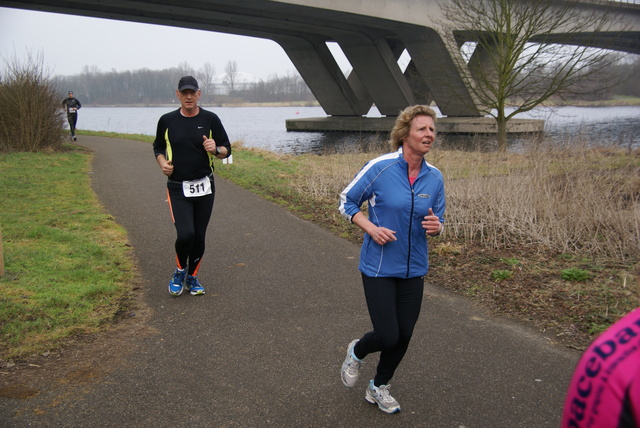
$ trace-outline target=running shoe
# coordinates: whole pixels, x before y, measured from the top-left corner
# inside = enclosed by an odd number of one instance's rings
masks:
[[[390,385],[381,385],[380,387],[376,387],[373,380],[371,380],[365,394],[365,398],[369,403],[378,405],[379,409],[386,413],[392,414],[400,411],[400,404],[389,394]]]
[[[204,288],[199,282],[196,276],[188,275],[186,281],[186,285],[187,290],[189,290],[191,295],[200,295],[205,294],[205,290]]]
[[[341,377],[343,384],[347,387],[353,387],[358,379],[360,369],[362,364],[362,360],[358,360],[355,356],[354,351],[355,344],[359,341],[356,339],[351,342],[348,347],[346,357],[342,365],[341,370]]]
[[[178,296],[182,294],[184,287],[185,277],[187,272],[184,270],[176,269],[169,284],[168,289],[170,294],[174,296]]]

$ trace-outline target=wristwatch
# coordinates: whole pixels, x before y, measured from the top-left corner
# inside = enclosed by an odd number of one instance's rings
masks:
[[[216,153],[214,154],[219,155],[220,153],[220,147],[218,146],[216,146]]]

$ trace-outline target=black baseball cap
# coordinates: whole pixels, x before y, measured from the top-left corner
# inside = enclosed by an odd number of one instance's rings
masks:
[[[178,91],[182,92],[182,91],[190,89],[196,91],[200,90],[199,89],[198,83],[197,81],[194,77],[190,76],[185,76],[180,79],[178,86]]]

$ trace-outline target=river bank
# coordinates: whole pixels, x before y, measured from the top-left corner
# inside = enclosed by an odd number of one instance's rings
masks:
[[[622,106],[640,106],[640,97],[621,97],[623,96],[608,100],[589,101],[567,100],[548,101],[544,103],[543,106],[551,107],[556,106],[593,107]],[[210,103],[203,103],[202,107],[298,107],[318,107],[321,105],[316,101],[290,101],[286,102],[262,102],[258,103],[250,102],[232,102]],[[86,104],[95,107],[177,107],[179,103],[165,104],[149,104],[137,103],[135,104]]]
[[[321,105],[316,101],[297,101],[295,102],[263,102],[259,103],[243,102],[204,103],[199,104],[203,107],[281,107],[318,107]],[[146,104],[142,103],[128,104],[118,104],[114,105],[110,104],[87,104],[87,106],[116,108],[123,107],[155,107],[176,108],[180,105],[177,101],[176,103],[166,104]]]
[[[326,117],[322,107],[290,106],[286,107],[215,107],[209,108],[219,116],[231,141],[242,141],[245,147],[254,147],[280,153],[298,154],[311,153],[326,153],[362,150],[383,146],[389,132],[296,132],[287,130],[286,122],[291,119],[302,119]],[[541,107],[524,114],[519,118],[544,120],[545,135],[561,144],[574,140],[580,136],[585,136],[593,145],[635,147],[640,147],[640,106],[589,107]],[[100,107],[86,106],[79,111],[78,129],[129,134],[155,135],[158,117],[178,107]],[[529,143],[515,136],[509,143],[509,150],[520,150]],[[376,109],[372,109],[369,117],[381,117]]]

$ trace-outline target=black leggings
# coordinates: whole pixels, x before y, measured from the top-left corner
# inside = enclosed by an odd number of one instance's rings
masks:
[[[213,179],[211,179],[212,194],[198,197],[184,197],[182,183],[174,182],[168,182],[168,200],[173,222],[175,226],[177,234],[175,245],[177,267],[181,269],[188,267],[188,275],[197,275],[201,260],[205,250],[206,231],[211,215],[215,197],[215,188]]]
[[[355,346],[354,352],[357,358],[361,359],[374,352],[381,352],[374,383],[377,386],[388,384],[405,354],[420,312],[424,286],[424,277],[419,277],[406,279],[394,278],[376,278],[368,277],[362,274],[365,295],[370,316],[373,326],[373,331],[366,333]]]
[[[71,114],[67,114],[69,126],[70,126],[70,132],[72,136],[75,136],[76,125],[78,116],[77,113],[69,113]]]

